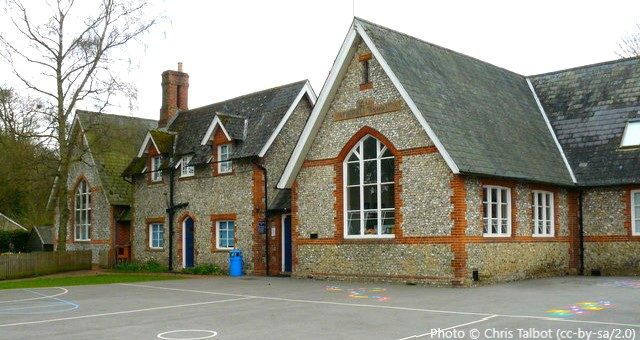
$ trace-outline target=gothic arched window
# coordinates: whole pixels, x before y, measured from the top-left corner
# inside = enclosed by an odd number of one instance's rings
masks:
[[[389,237],[394,235],[395,215],[394,175],[395,171],[394,157],[390,150],[381,142],[369,134],[357,143],[345,159],[343,164],[345,209],[345,217],[344,236],[348,238],[369,237]]]

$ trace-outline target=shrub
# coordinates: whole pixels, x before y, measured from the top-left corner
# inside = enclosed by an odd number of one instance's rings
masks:
[[[0,231],[0,253],[7,252],[11,252],[15,253],[22,252],[30,252],[29,243],[29,237],[30,233],[26,231],[18,230],[12,230],[10,231]]]
[[[124,262],[119,263],[114,266],[114,271],[125,272],[148,272],[155,273],[164,272],[167,270],[166,267],[161,264],[157,261],[153,260],[149,260],[143,263],[134,261]]]
[[[182,272],[187,274],[204,275],[219,275],[223,273],[223,272],[220,267],[217,266],[213,264],[201,264],[203,265],[199,265],[192,267],[183,269]]]

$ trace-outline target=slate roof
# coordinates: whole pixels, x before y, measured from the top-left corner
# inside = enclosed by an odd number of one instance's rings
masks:
[[[150,135],[158,149],[161,154],[170,154],[173,148],[174,138],[174,134],[162,130],[154,129],[149,131]]]
[[[43,245],[44,244],[53,244],[54,242],[54,230],[53,226],[34,226],[33,229],[39,238]]]
[[[640,182],[640,148],[620,149],[623,131],[628,120],[640,118],[640,58],[630,58],[533,76],[531,80],[574,172],[579,185],[589,186],[614,185]]]
[[[278,125],[297,96],[306,84],[306,80],[289,84],[253,93],[202,107],[180,112],[167,129],[178,134],[175,151],[176,156],[194,153],[195,157],[190,164],[200,163],[198,161],[206,161],[211,154],[209,146],[200,146],[201,141],[214,117],[218,115],[231,137],[238,140],[231,158],[238,158],[249,157],[258,155],[260,151]]]
[[[525,77],[476,59],[375,24],[361,19],[355,19],[368,35],[462,173],[487,175],[566,185],[572,185],[572,179],[559,150],[539,109]]]
[[[121,177],[122,172],[129,164],[132,158],[136,156],[139,146],[142,142],[148,130],[157,127],[157,121],[128,116],[116,115],[77,110],[76,113],[87,139],[106,197],[111,205],[130,205],[132,200],[131,185]]]

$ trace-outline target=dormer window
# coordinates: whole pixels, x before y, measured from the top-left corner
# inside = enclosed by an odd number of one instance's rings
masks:
[[[153,156],[151,160],[151,171],[152,169],[151,178],[152,182],[158,182],[162,181],[162,171],[160,170],[162,161],[162,157],[160,156]]]
[[[640,146],[640,119],[635,121],[628,121],[623,134],[622,139],[621,147],[629,147]]]
[[[193,156],[191,155],[187,155],[182,157],[181,164],[181,173],[180,177],[190,177],[194,175],[194,166],[189,164],[191,161]]]
[[[218,174],[228,173],[232,172],[232,161],[229,160],[232,152],[232,144],[224,144],[218,146]]]

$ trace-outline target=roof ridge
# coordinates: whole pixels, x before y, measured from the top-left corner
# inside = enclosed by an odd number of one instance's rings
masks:
[[[88,114],[97,115],[112,116],[120,118],[126,118],[140,120],[144,120],[152,122],[157,122],[157,120],[148,118],[145,118],[128,115],[115,114],[111,113],[105,113],[86,110],[80,109],[76,109],[76,114]]]
[[[577,66],[565,69],[547,72],[527,76],[527,78],[531,78],[549,75],[559,73],[576,70],[583,69],[600,66],[611,64],[622,63],[632,61],[635,59],[640,62],[640,56],[632,56],[634,57],[629,57],[611,60],[605,61],[589,64]]]
[[[308,78],[303,80],[301,80],[269,88],[252,92],[247,94],[245,94],[235,97],[230,98],[213,103],[205,105],[184,111],[180,111],[180,113],[190,112],[191,111],[209,107],[221,104],[229,101],[236,100],[246,97],[252,96],[264,92],[271,91],[289,86],[300,83],[304,83],[308,82]]]
[[[526,76],[521,74],[480,59],[451,49],[446,47],[441,46],[413,36],[396,30],[358,17],[354,17],[354,20],[363,22],[383,29],[388,30],[405,37],[406,38],[417,40],[419,42],[459,55],[459,56],[474,60],[493,67],[513,74],[526,79]]]

